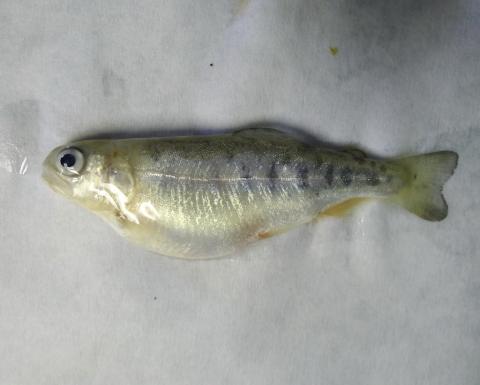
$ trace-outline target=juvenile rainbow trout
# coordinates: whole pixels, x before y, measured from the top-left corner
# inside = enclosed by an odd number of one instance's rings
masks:
[[[146,248],[165,255],[186,258],[212,258],[231,254],[246,244],[284,231],[290,228],[310,221],[322,214],[338,214],[366,198],[381,198],[398,204],[425,220],[438,221],[447,216],[447,206],[441,192],[443,185],[455,169],[458,157],[455,152],[445,151],[393,160],[368,159],[361,151],[351,150],[341,151],[322,148],[301,141],[281,131],[260,128],[243,130],[223,135],[144,139],[79,141],[54,149],[44,161],[44,178],[55,191],[71,199],[102,217],[130,240]]]

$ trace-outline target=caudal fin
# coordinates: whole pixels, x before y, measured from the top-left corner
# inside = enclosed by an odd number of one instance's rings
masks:
[[[406,171],[406,186],[396,195],[391,198],[392,201],[402,206],[411,212],[424,219],[431,221],[439,221],[444,219],[448,213],[448,206],[442,194],[443,185],[453,173],[457,165],[458,158],[458,154],[452,151],[441,151],[432,153],[404,158],[396,161],[399,165],[403,166]]]

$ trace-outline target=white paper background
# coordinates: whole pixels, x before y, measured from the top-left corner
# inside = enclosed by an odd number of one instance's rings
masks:
[[[480,383],[480,195],[480,3],[474,0],[394,0],[289,1],[285,0],[117,1],[3,0],[0,7],[0,385],[77,384],[476,384]],[[240,127],[253,122],[270,122],[307,133],[336,144],[355,144],[382,157],[452,148],[460,154],[459,168],[444,190],[451,210],[446,221],[429,224],[398,208],[374,203],[362,207],[351,218],[326,220],[261,243],[234,257],[215,261],[188,262],[157,256],[126,243],[98,218],[55,195],[40,181],[41,161],[51,148],[77,138],[98,134],[165,133],[182,129],[211,130]],[[338,55],[332,55],[328,47],[338,47]]]

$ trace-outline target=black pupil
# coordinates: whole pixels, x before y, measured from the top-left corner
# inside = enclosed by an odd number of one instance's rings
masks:
[[[62,166],[67,167],[69,168],[74,166],[76,161],[75,156],[67,153],[68,154],[63,155],[60,160]]]

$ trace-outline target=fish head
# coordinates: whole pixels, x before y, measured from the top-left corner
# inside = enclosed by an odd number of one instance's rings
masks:
[[[52,150],[46,158],[43,164],[43,178],[54,191],[67,198],[99,214],[122,214],[131,196],[134,184],[127,150],[113,141],[103,140],[91,141],[81,141],[58,147]]]

